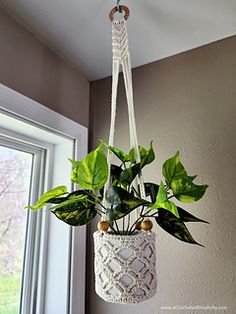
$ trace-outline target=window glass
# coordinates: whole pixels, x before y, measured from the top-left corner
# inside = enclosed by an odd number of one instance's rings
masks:
[[[27,210],[23,208],[28,202],[29,199],[32,173],[33,154],[32,154],[0,145],[0,314],[18,314],[20,305],[21,279],[23,264],[25,237],[27,218]]]

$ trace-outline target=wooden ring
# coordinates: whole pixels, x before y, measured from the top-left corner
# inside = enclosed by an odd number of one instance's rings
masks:
[[[120,8],[125,14],[124,17],[125,21],[126,20],[129,18],[130,12],[129,8],[126,6],[120,5],[122,6],[118,6],[120,7],[118,8],[117,6],[112,9],[109,14],[109,18],[112,23],[114,19],[114,14],[119,11],[119,9]]]

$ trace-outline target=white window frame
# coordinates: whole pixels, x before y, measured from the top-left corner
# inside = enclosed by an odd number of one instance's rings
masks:
[[[85,156],[87,152],[88,132],[87,128],[64,116],[15,91],[1,84],[0,85],[0,112],[12,115],[21,119],[29,124],[35,125],[39,128],[60,134],[73,139],[74,143],[74,153],[72,157],[77,160],[81,160]],[[70,251],[68,265],[67,283],[68,291],[67,310],[65,314],[85,314],[85,274],[86,242],[86,226],[78,228],[70,228],[70,234],[69,249]]]

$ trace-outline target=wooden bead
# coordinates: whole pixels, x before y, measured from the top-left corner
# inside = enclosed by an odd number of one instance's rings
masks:
[[[150,220],[144,220],[146,221],[142,221],[141,224],[141,229],[145,231],[150,231],[152,229],[153,225],[152,221]]]
[[[136,231],[137,230],[141,230],[142,229],[141,226],[141,222],[137,222],[135,226]]]
[[[109,223],[106,221],[100,221],[97,225],[98,230],[100,231],[107,232],[109,228]]]

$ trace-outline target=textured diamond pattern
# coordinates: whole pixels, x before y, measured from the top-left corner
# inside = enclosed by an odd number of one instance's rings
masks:
[[[155,257],[155,234],[152,232],[146,232],[140,231],[136,234],[131,236],[120,236],[98,231],[94,233],[95,251],[95,288],[98,295],[106,301],[116,303],[139,303],[153,296],[156,291],[156,271],[155,266],[156,262]]]

